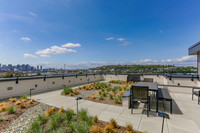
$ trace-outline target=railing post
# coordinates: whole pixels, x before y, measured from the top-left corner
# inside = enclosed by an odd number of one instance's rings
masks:
[[[18,75],[16,79],[16,84],[18,84]]]
[[[44,81],[46,81],[46,76],[45,74]]]

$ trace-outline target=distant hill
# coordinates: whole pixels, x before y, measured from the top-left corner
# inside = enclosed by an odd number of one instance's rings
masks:
[[[183,67],[171,65],[105,65],[103,66],[94,68],[90,68],[89,70],[94,71],[98,71],[110,73],[196,73],[197,71],[197,69],[195,67],[191,66],[187,67]]]

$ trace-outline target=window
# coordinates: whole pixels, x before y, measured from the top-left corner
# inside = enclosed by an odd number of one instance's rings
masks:
[[[37,84],[35,84],[35,87],[37,87]]]
[[[55,82],[52,82],[52,84],[55,84]]]

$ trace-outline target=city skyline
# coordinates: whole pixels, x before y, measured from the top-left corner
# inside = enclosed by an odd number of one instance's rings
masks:
[[[41,65],[45,68],[63,68],[65,63],[67,69],[90,68],[104,65],[121,64],[172,64],[180,66],[196,66],[196,56],[188,56],[188,47],[199,41],[199,37],[200,31],[198,26],[200,21],[199,16],[199,1],[190,2],[185,0],[169,1],[134,1],[128,0],[122,1],[118,0],[112,1],[73,0],[61,1],[41,1],[39,5],[32,0],[28,1],[23,0],[20,5],[17,1],[1,1],[0,8],[0,37],[0,48],[3,49],[0,55],[0,60],[1,64],[28,64],[36,66]]]

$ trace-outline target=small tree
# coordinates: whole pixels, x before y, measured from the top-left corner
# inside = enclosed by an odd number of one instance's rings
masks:
[[[36,75],[41,76],[41,73],[39,72],[36,73],[38,74]]]

